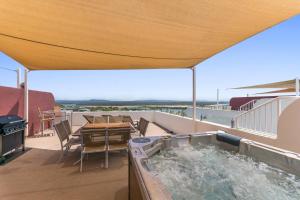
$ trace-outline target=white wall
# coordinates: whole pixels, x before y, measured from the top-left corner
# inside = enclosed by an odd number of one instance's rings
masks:
[[[172,131],[177,134],[187,134],[195,132],[195,129],[193,120],[190,118],[180,116],[172,114],[161,112],[155,111],[154,114],[154,122],[155,122],[171,131]]]
[[[135,120],[139,120],[140,117],[143,117],[152,122],[155,122],[164,127],[177,134],[186,135],[198,132],[214,131],[218,130],[222,130],[234,135],[235,135],[252,140],[269,145],[293,151],[300,153],[299,138],[299,129],[298,125],[300,120],[299,115],[300,101],[300,97],[297,102],[292,103],[293,107],[287,106],[289,107],[280,118],[279,125],[279,130],[278,137],[276,138],[265,137],[264,135],[259,135],[243,130],[234,129],[223,125],[196,120],[195,122],[190,118],[179,116],[172,114],[162,112],[154,111],[123,111],[101,112],[74,112],[72,116],[73,124],[75,126],[81,126],[85,124],[86,120],[81,116],[85,114],[89,114],[99,116],[103,114],[108,114],[116,116],[119,115],[129,115]],[[291,126],[291,122],[293,123]]]
[[[241,111],[225,110],[217,110],[201,108],[197,108],[196,113],[197,120],[198,118],[199,120],[201,115],[208,117],[206,118],[208,119],[203,119],[203,121],[207,121],[221,124],[229,126],[231,125],[231,120],[236,116],[242,113]],[[192,116],[192,109],[190,106],[186,111],[187,116],[190,117]]]
[[[72,126],[81,126],[85,124],[87,122],[83,115],[91,115],[95,116],[108,115],[118,116],[119,115],[129,115],[134,120],[139,120],[141,116],[142,117],[150,121],[153,121],[153,115],[154,115],[153,111],[99,111],[95,112],[73,112],[72,115],[71,119]]]

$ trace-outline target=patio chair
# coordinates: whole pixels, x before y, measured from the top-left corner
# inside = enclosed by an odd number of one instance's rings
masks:
[[[37,107],[39,114],[40,123],[39,132],[41,132],[43,136],[45,128],[45,122],[50,123],[50,128],[53,129],[53,125],[55,118],[54,113],[48,112],[50,113],[46,113],[41,110],[40,107]],[[53,134],[54,136],[54,131]]]
[[[65,154],[67,154],[71,147],[71,146],[76,144],[75,141],[70,139],[65,127],[63,123],[61,122],[59,123],[54,125],[54,127],[59,138],[61,146],[61,155],[59,159],[59,161],[63,158]]]
[[[81,144],[81,138],[79,137],[75,137],[71,136],[73,135],[73,133],[72,129],[68,120],[64,120],[60,123],[62,123],[65,129],[65,130],[69,137],[69,140],[73,140],[70,142],[74,145],[75,144]]]
[[[123,118],[122,122],[127,122],[131,124],[134,128],[137,128],[138,126],[138,121],[133,121],[131,117],[132,116],[126,115],[119,115]]]
[[[56,105],[55,107],[54,105],[53,112],[54,112],[55,122],[58,122],[64,120],[62,119],[66,119],[66,114],[61,111],[61,107]]]
[[[86,115],[83,115],[83,116],[88,122],[89,123],[106,123],[107,121],[105,117],[101,116]]]
[[[126,150],[128,149],[128,141],[130,137],[131,129],[132,128],[123,128],[121,129],[113,130],[109,131],[108,146],[108,151]]]
[[[145,136],[149,122],[149,121],[141,117],[139,121],[138,125],[135,132],[131,134],[131,138],[139,137],[144,136]]]
[[[103,115],[101,116],[105,118],[105,122],[107,123],[111,121],[109,120],[114,116],[110,115]]]
[[[123,122],[123,117],[121,116],[110,116],[109,118],[109,122],[112,123],[119,123]]]
[[[149,122],[149,121],[141,117],[139,123],[138,128],[140,135],[145,136]]]
[[[80,163],[80,172],[82,172],[83,164],[83,160],[86,154],[87,155],[92,153],[96,153],[105,152],[107,149],[107,143],[105,135],[105,131],[86,130],[81,130],[82,136],[82,145]]]

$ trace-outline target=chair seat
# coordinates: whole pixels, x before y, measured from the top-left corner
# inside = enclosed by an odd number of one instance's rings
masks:
[[[128,147],[127,143],[116,143],[114,144],[109,144],[108,151],[121,150],[129,148]]]
[[[91,153],[104,152],[106,149],[105,144],[97,146],[92,146],[84,147],[83,150],[84,153]]]
[[[141,137],[141,133],[140,135],[139,131],[136,131],[130,134],[131,139],[132,138],[134,138]]]
[[[71,142],[69,143],[76,144],[81,144],[81,138],[77,137],[71,137],[69,141]]]

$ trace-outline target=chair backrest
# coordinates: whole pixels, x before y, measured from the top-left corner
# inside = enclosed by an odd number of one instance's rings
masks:
[[[62,122],[59,123],[54,125],[56,132],[62,144],[65,140],[69,140],[69,136]]]
[[[105,118],[105,122],[108,123],[113,116],[111,115],[103,115],[101,116]]]
[[[149,122],[149,121],[141,117],[139,123],[139,128],[138,126],[140,134],[144,136],[145,136]]]
[[[101,145],[105,144],[105,131],[102,131],[90,129],[83,129],[82,131],[81,129],[82,138],[82,142],[83,146],[88,147],[98,146]]]
[[[53,108],[53,111],[56,117],[63,117],[63,114],[61,110],[61,107],[57,105],[56,104]]]
[[[89,123],[106,123],[107,121],[105,117],[101,116],[84,115],[83,116],[88,122]]]
[[[127,143],[130,137],[131,129],[132,128],[118,128],[120,129],[109,130],[109,143],[116,141],[120,142],[121,143]]]
[[[121,116],[110,116],[109,118],[109,122],[112,123],[118,123],[123,122],[123,117]]]
[[[72,134],[72,130],[70,124],[68,120],[64,120],[60,123],[62,123],[68,135],[71,135]]]
[[[132,116],[127,115],[123,115],[122,118],[123,118],[123,122],[128,122],[132,124],[133,126],[134,124],[134,123],[131,117]]]

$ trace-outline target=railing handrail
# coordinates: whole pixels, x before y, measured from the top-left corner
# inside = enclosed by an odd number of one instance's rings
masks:
[[[241,117],[239,116],[246,115],[248,113],[258,109],[267,104],[269,104],[274,101],[278,101],[282,99],[291,98],[300,98],[300,97],[296,96],[278,96],[280,97],[273,98],[268,101],[267,101],[264,103],[259,105],[259,106],[252,108],[252,109],[242,113],[234,117],[236,118]]]
[[[243,108],[251,104],[252,102],[254,104],[257,100],[258,99],[254,99],[240,106],[239,111],[242,111],[242,107]]]
[[[295,101],[295,100],[300,98],[300,97],[294,96],[278,96],[280,97],[273,98],[253,108],[234,117],[234,120],[235,128],[244,128],[249,129],[254,131],[263,132],[270,134],[276,134],[278,120],[281,114],[287,107],[289,105]],[[271,118],[268,119],[270,120],[268,123],[267,117],[267,113],[271,114]],[[272,116],[274,117],[276,118],[272,118]],[[258,123],[257,119],[259,119]],[[273,115],[275,114],[276,116]],[[266,124],[269,123],[268,125]]]
[[[235,119],[236,119],[241,116],[244,115],[249,114],[247,113],[253,112],[258,109],[261,108],[261,107],[271,103],[273,103],[273,101],[279,101],[277,100],[281,97],[275,97],[277,98],[273,98],[269,100],[264,103],[259,105],[260,106],[254,107],[251,109],[236,116],[235,115]]]

